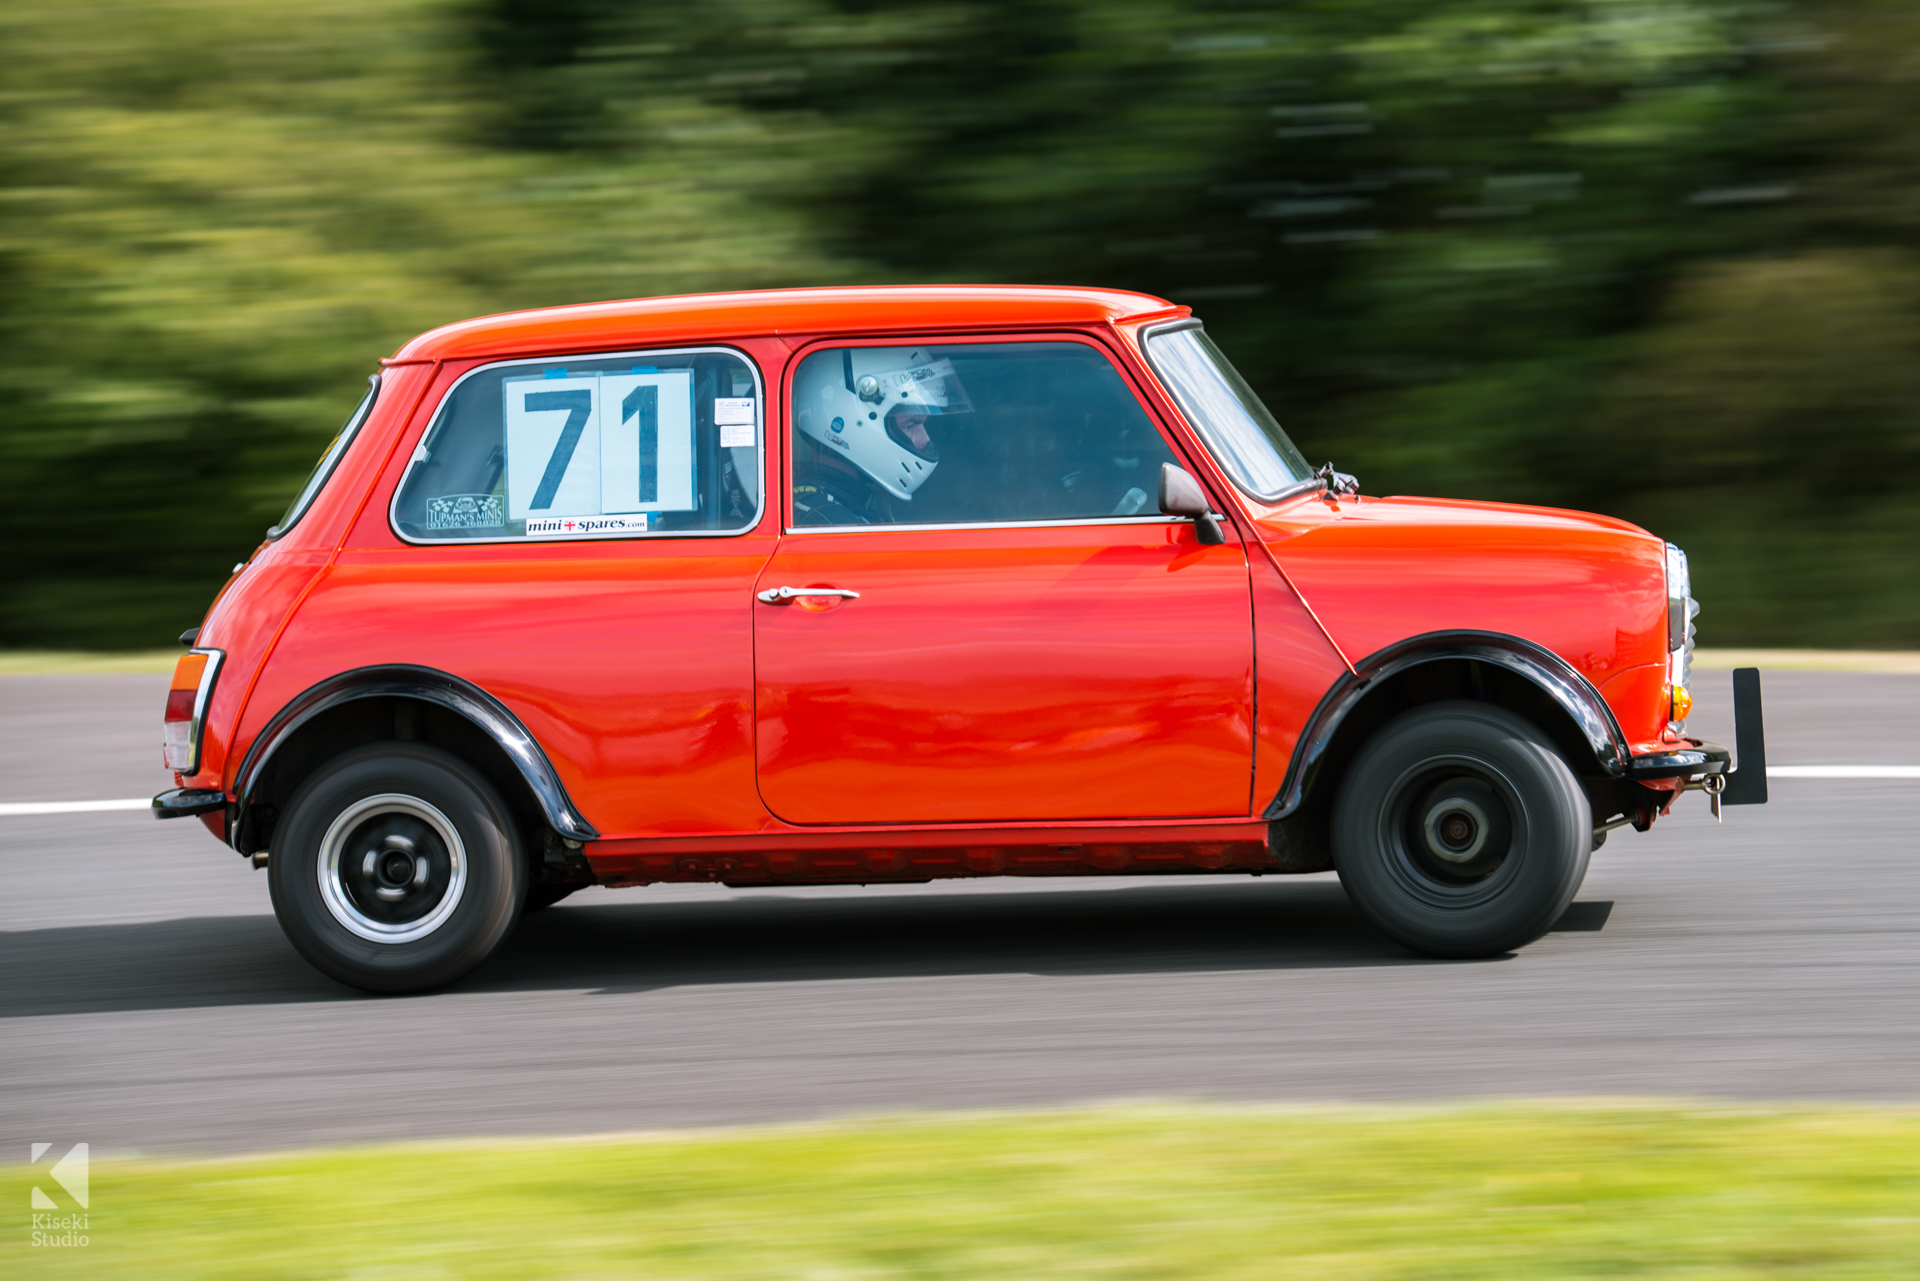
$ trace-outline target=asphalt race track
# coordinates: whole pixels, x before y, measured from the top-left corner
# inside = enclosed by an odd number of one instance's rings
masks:
[[[264,877],[189,820],[159,825],[141,812],[0,818],[0,1143],[89,1141],[97,1152],[212,1152],[432,1135],[570,1133],[722,1124],[928,1108],[1016,1107],[1119,1098],[1371,1100],[1563,1095],[1916,1100],[1920,1081],[1920,780],[1774,779],[1771,806],[1730,810],[1719,828],[1694,794],[1650,834],[1614,833],[1558,931],[1514,956],[1474,963],[1434,963],[1402,951],[1359,921],[1333,877],[980,881],[945,887],[744,891],[683,887],[588,892],[526,922],[499,955],[455,989],[418,998],[372,999],[325,980],[291,952],[271,915]],[[164,676],[0,677],[0,802],[140,797],[169,784],[157,763]],[[1769,748],[1773,764],[1920,764],[1920,676],[1768,673]],[[1729,739],[1727,674],[1707,673],[1695,729]]]

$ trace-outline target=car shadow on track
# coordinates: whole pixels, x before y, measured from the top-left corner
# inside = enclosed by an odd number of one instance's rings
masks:
[[[450,993],[553,991],[607,994],[704,985],[994,974],[1103,975],[1448,964],[1420,957],[1383,938],[1360,918],[1335,882],[1319,881],[1022,893],[806,897],[769,892],[728,900],[571,905],[528,916],[497,954]],[[0,933],[0,1018],[72,1013],[335,1001],[361,996],[315,972],[294,952],[269,916],[239,916]],[[1558,929],[1599,929],[1612,904],[1584,903],[1571,908]]]
[[[546,988],[599,976],[598,992],[615,993],[684,985],[995,974],[1093,975],[1366,966],[1425,963],[1370,929],[1334,882],[1180,885],[1022,893],[800,897],[773,890],[729,903],[697,903],[674,909],[639,904],[581,907],[534,915],[474,979],[474,986],[496,991]]]

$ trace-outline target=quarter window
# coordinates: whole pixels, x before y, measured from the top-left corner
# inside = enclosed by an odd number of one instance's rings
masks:
[[[1212,452],[1242,490],[1259,499],[1274,500],[1313,477],[1312,469],[1258,396],[1195,321],[1158,331],[1148,337],[1148,359],[1191,423],[1200,430]]]
[[[1117,370],[1099,349],[1073,341],[830,348],[810,353],[793,377],[793,522],[795,526],[991,523],[1160,516],[1155,496],[1161,464],[1174,461],[1171,451]]]
[[[762,398],[755,368],[734,352],[709,350],[525,361],[484,367],[462,379],[445,397],[396,494],[391,515],[396,532],[412,541],[485,541],[733,533],[752,526],[760,508]]]
[[[267,531],[267,537],[277,539],[299,520],[323,488],[335,467],[368,415],[378,394],[380,382],[379,374],[369,377],[369,389],[347,421],[326,448],[279,522]]]

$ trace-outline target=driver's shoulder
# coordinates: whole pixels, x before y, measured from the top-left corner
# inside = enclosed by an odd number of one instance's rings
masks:
[[[807,525],[871,524],[872,520],[844,501],[843,497],[824,485],[796,479],[793,489],[793,496],[796,524]]]

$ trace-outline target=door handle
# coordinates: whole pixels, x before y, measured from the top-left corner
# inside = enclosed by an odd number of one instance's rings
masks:
[[[859,599],[861,594],[853,590],[833,588],[796,588],[789,585],[757,592],[757,599],[767,604],[784,604],[798,597],[837,597],[850,600]]]

